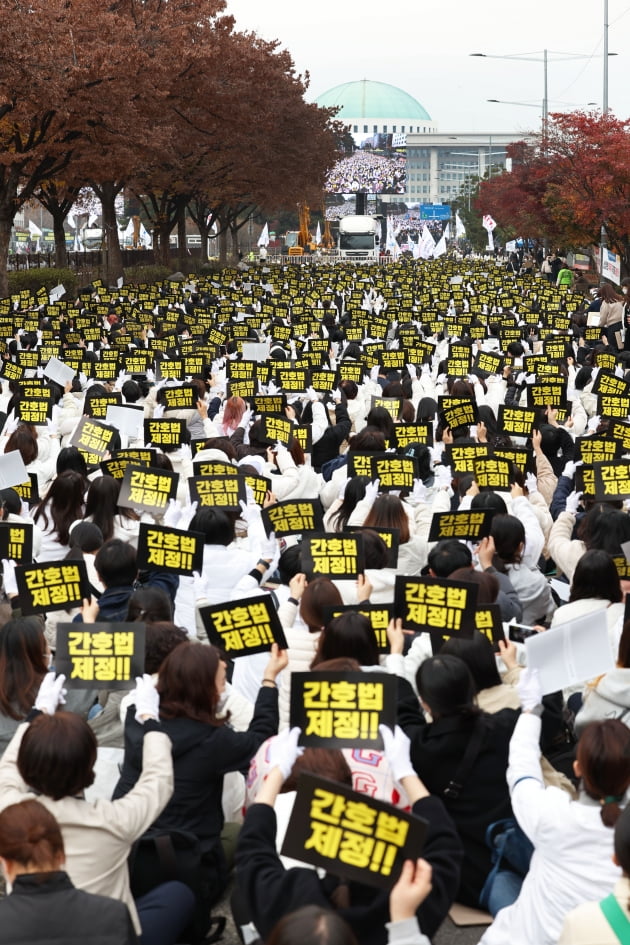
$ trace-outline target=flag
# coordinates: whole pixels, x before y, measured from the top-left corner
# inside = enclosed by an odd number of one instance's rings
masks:
[[[258,240],[257,245],[266,247],[269,243],[269,234],[268,225],[269,224],[265,223]]]
[[[321,243],[321,232],[320,223],[318,220],[317,225],[315,237],[315,244],[319,246]]]
[[[74,238],[73,251],[75,252],[79,252],[83,251],[83,247],[78,229],[77,231],[76,229]]]
[[[458,213],[456,213],[456,219],[455,223],[456,231],[456,238],[465,237],[466,235],[466,230],[464,225]]]
[[[38,238],[42,235],[42,230],[30,219],[28,223],[28,228],[31,236]]]
[[[393,257],[397,258],[400,252],[400,247],[394,235],[394,231],[391,218],[387,217],[386,242],[386,251],[390,252]]]
[[[67,225],[73,229],[76,229],[76,222],[73,211],[71,210],[68,214],[66,219]]]
[[[447,222],[443,232],[443,239],[447,240],[451,238],[450,233],[450,222]]]
[[[496,228],[497,224],[495,220],[493,219],[491,215],[487,214],[483,216],[482,226],[490,233]]]
[[[414,242],[412,245],[412,254],[414,259],[416,259],[420,258],[420,240],[417,241],[419,242]]]
[[[130,217],[126,228],[123,232],[123,237],[133,237],[134,231],[134,224],[133,217]]]
[[[447,249],[446,244],[446,238],[444,234],[435,246],[433,253],[435,259],[442,255],[446,253]]]
[[[422,232],[420,240],[418,253],[420,258],[427,259],[433,256],[435,245],[435,241],[425,222]]]
[[[152,238],[144,226],[142,222],[140,222],[139,239],[141,245],[145,248],[151,248],[152,242]]]

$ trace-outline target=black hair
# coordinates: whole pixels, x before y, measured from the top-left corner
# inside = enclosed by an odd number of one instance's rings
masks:
[[[211,507],[207,508],[202,507],[197,511],[190,524],[190,530],[201,532],[204,536],[204,543],[228,546],[235,538],[234,521],[225,511]]]
[[[449,654],[457,657],[464,661],[469,669],[475,684],[476,692],[501,684],[501,678],[497,668],[495,654],[491,643],[484,634],[476,630],[470,640],[459,637],[452,637],[444,643],[440,650],[441,655]]]
[[[460,568],[470,567],[472,563],[472,555],[468,547],[457,539],[443,539],[436,544],[429,553],[428,558],[429,567],[436,577],[446,578],[454,571]]]
[[[448,654],[441,654],[425,660],[420,666],[416,675],[416,686],[421,699],[428,705],[434,720],[449,716],[475,716],[479,714],[479,710],[475,703],[475,684],[469,668],[461,658]]]
[[[608,600],[612,603],[619,603],[622,599],[622,594],[618,572],[613,560],[608,553],[602,550],[594,548],[586,551],[578,562],[573,577],[569,601],[592,598]]]
[[[137,575],[136,550],[132,545],[119,539],[114,538],[104,544],[97,553],[95,559],[95,569],[106,588],[119,587],[129,587],[133,585]]]

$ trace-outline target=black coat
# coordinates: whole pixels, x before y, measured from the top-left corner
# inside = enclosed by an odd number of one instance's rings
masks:
[[[246,732],[235,732],[226,724],[215,726],[185,718],[165,719],[161,720],[161,729],[171,738],[174,769],[174,792],[171,799],[153,825],[157,829],[166,831],[176,829],[193,833],[201,842],[201,849],[204,854],[217,850],[223,823],[222,800],[223,774],[233,771],[247,772],[251,760],[262,743],[278,731],[278,690],[272,687],[261,687],[256,701],[253,718]],[[135,721],[135,708],[130,706],[125,723],[125,752],[122,773],[113,795],[115,799],[126,795],[139,778],[142,764],[143,726]]]
[[[498,820],[513,816],[506,777],[510,738],[521,710],[505,709],[492,715],[481,713],[478,720],[484,732],[481,747],[457,798],[444,797],[444,791],[455,776],[461,763],[475,723],[474,717],[451,716],[426,724],[417,700],[410,687],[399,686],[398,722],[411,740],[411,762],[429,791],[441,797],[456,826],[464,847],[464,855],[458,901],[477,908],[479,895],[491,866],[491,853],[484,840],[488,825]]]
[[[303,868],[285,869],[276,851],[276,816],[273,808],[265,804],[254,804],[249,808],[240,832],[236,853],[237,884],[261,938],[265,940],[279,919],[301,907],[312,904],[331,909],[330,895],[336,886],[333,877],[319,878],[314,870]],[[432,866],[432,890],[417,912],[421,930],[431,938],[442,923],[454,899],[458,887],[462,848],[452,821],[439,798],[428,797],[415,802],[412,813],[427,820],[428,829],[422,855]],[[389,921],[389,894],[382,890],[352,882],[349,886],[351,907],[339,909],[339,915],[349,923],[361,945],[385,945],[387,938],[385,923]]]
[[[349,437],[351,429],[351,421],[345,404],[339,403],[335,408],[335,424],[328,426],[319,440],[313,444],[311,458],[313,469],[317,472],[321,471],[321,467],[327,462],[339,455],[339,450],[343,441]]]
[[[12,893],[0,901],[0,945],[43,945],[62,942],[67,945],[134,945],[138,940],[126,905],[117,900],[76,889],[64,871],[46,873],[17,875]]]

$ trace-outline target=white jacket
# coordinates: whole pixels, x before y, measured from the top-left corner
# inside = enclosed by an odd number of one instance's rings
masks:
[[[524,713],[518,719],[511,741],[507,775],[514,814],[519,824],[534,845],[534,854],[518,898],[514,904],[501,910],[480,940],[481,945],[556,945],[566,914],[582,902],[603,898],[611,892],[622,871],[612,863],[613,831],[602,823],[600,804],[583,795],[578,801],[571,801],[568,794],[555,787],[544,788],[540,760],[539,742],[541,723],[536,715]]]

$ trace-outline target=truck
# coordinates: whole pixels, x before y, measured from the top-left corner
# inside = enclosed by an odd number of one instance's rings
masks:
[[[343,259],[370,261],[377,262],[379,254],[380,234],[380,222],[370,215],[349,215],[340,219],[339,224],[339,237],[338,241],[339,257]]]

